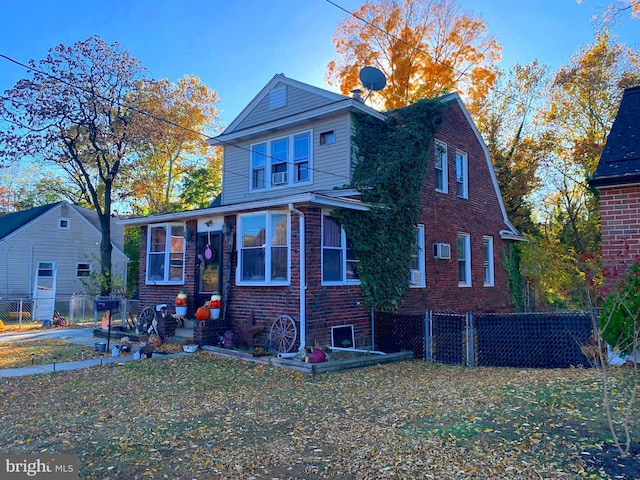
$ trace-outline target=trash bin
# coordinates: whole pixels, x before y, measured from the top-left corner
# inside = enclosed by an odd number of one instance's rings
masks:
[[[94,346],[95,346],[95,351],[99,353],[105,353],[106,351],[107,343],[105,342],[96,342]]]

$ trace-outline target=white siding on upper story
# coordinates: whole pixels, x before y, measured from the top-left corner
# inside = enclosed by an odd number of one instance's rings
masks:
[[[326,190],[344,186],[350,182],[351,162],[351,147],[352,125],[350,113],[343,112],[332,117],[312,122],[308,122],[292,127],[254,137],[249,141],[233,141],[236,146],[224,145],[224,165],[222,205],[272,198],[295,193]],[[313,140],[311,174],[312,182],[299,185],[279,186],[250,192],[251,166],[250,161],[251,157],[250,148],[254,144],[310,130]],[[320,134],[332,130],[335,135],[335,144],[320,145]]]
[[[313,95],[296,87],[279,82],[274,87],[276,89],[283,86],[286,90],[286,104],[282,107],[271,110],[269,107],[269,95],[267,94],[242,121],[233,130],[238,131],[275,120],[304,112],[333,103],[330,99],[317,95]]]
[[[101,234],[70,206],[63,212],[64,204],[51,209],[17,232],[6,237],[0,243],[0,298],[28,297],[32,294],[38,262],[54,262],[57,272],[56,295],[67,295],[84,292],[84,287],[76,275],[77,263],[90,263],[94,271],[100,271],[100,244]],[[112,250],[113,275],[122,277],[126,266],[126,257],[117,250]],[[59,229],[60,218],[66,218],[69,222],[69,229]],[[120,229],[116,228],[115,237],[117,243],[123,242],[118,233]]]

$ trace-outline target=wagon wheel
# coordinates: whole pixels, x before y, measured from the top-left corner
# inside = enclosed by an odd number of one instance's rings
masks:
[[[289,315],[279,315],[271,326],[269,334],[269,343],[280,353],[290,352],[295,342],[297,335],[297,329],[294,321]]]
[[[153,321],[155,318],[155,312],[153,307],[145,307],[138,315],[137,327],[138,333],[147,333],[148,328],[152,325]]]

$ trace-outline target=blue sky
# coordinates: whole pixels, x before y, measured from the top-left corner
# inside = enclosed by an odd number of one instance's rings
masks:
[[[327,87],[324,81],[327,63],[336,55],[331,39],[336,27],[348,15],[325,0],[183,0],[179,2],[164,0],[105,0],[52,2],[48,0],[16,0],[3,3],[0,36],[0,53],[25,63],[30,59],[38,60],[46,56],[48,49],[60,43],[70,44],[96,34],[109,43],[118,42],[142,62],[152,78],[176,81],[186,74],[194,74],[219,94],[223,123],[228,124],[266,83],[277,73],[321,87]],[[463,9],[483,18],[490,32],[503,47],[503,69],[516,62],[525,63],[536,59],[554,69],[568,61],[570,55],[593,40],[592,16],[608,4],[610,0],[586,0],[580,5],[574,0],[457,0]],[[611,30],[631,47],[640,50],[640,20],[627,20]],[[25,70],[0,58],[0,92],[11,87],[26,74]],[[334,0],[343,7],[354,11],[364,0]]]

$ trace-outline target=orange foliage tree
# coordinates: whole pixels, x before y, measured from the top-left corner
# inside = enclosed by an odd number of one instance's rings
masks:
[[[361,68],[368,65],[378,67],[387,77],[387,87],[383,90],[371,97],[387,110],[402,107],[421,99],[432,97],[448,91],[457,90],[473,103],[485,97],[495,81],[496,71],[495,63],[500,59],[501,49],[496,40],[488,35],[486,26],[482,20],[461,11],[455,0],[381,0],[367,2],[339,25],[332,39],[340,59],[329,62],[326,80],[332,85],[338,85],[344,95],[360,85],[359,72]]]
[[[217,107],[218,95],[194,76],[186,75],[175,84],[166,79],[146,84],[142,90],[139,99],[140,108],[149,114],[141,119],[149,133],[147,140],[139,151],[140,157],[132,167],[137,173],[130,176],[129,198],[134,198],[134,208],[140,213],[153,213],[170,211],[182,207],[178,202],[180,183],[200,169],[204,169],[210,178],[221,178],[221,158],[218,152],[206,143],[207,134],[213,133],[218,121],[219,111]],[[210,192],[211,198],[218,192]]]

